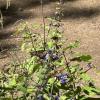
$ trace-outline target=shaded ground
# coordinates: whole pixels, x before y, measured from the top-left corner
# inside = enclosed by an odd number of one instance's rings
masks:
[[[64,5],[64,15],[63,19],[65,34],[64,34],[69,40],[65,42],[73,41],[77,39],[81,41],[81,44],[79,50],[85,53],[91,54],[93,57],[93,61],[94,63],[97,67],[98,71],[100,71],[100,32],[100,4],[99,0],[68,0]],[[13,4],[6,12],[3,7],[2,9],[4,17],[4,29],[2,30],[0,30],[0,51],[7,49],[7,51],[4,51],[3,54],[1,52],[0,55],[1,55],[0,60],[0,65],[3,66],[10,62],[11,58],[10,59],[9,51],[11,51],[19,45],[19,42],[17,42],[21,40],[17,38],[13,38],[13,36],[12,36],[15,26],[15,22],[21,19],[24,19],[34,24],[36,22],[41,22],[41,13],[40,9],[41,9],[38,2],[36,4],[31,2],[32,3],[28,3],[28,5],[23,5],[15,6],[15,4]],[[50,4],[46,3],[44,9],[45,7],[45,16],[52,16],[55,8],[55,4],[51,2]],[[95,78],[96,84],[99,88],[100,86],[100,74],[93,71],[90,71],[89,73],[91,77]],[[22,53],[19,50],[18,54],[20,58],[22,54]]]

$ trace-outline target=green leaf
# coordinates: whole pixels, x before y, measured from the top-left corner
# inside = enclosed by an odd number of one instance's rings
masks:
[[[15,86],[16,84],[16,80],[14,79],[12,79],[9,83],[10,86]]]
[[[93,92],[97,95],[100,95],[100,89],[96,88],[93,88],[92,91]]]
[[[89,55],[80,55],[82,56],[75,57],[70,60],[73,61],[80,61],[78,62],[85,61],[83,62],[88,62],[93,58]]]
[[[83,89],[84,93],[91,96],[95,95],[94,89],[95,91],[96,89],[88,86],[84,86]]]
[[[92,79],[85,73],[83,73],[83,75],[82,73],[80,77],[85,81],[90,81]]]
[[[65,49],[70,49],[77,48],[79,45],[79,41],[76,40],[74,43],[70,43],[68,47]]]
[[[16,80],[15,76],[16,77],[14,74],[13,77],[9,79],[8,85],[7,83],[6,86],[10,88],[11,88],[17,85]]]
[[[93,58],[89,55],[82,55],[81,57],[80,55],[80,60],[83,61],[87,62]]]
[[[31,57],[33,58],[27,60],[24,64],[24,66],[28,71],[29,74],[31,74],[35,72],[40,66],[38,63],[38,58],[35,56]]]
[[[87,100],[88,96],[87,98],[85,95],[79,95],[78,98],[78,100]]]
[[[22,93],[27,93],[27,88],[25,88],[22,84],[18,84],[17,87],[18,90],[24,92]]]
[[[50,33],[50,37],[53,38],[61,38],[62,36],[58,30],[52,30]]]
[[[61,95],[60,100],[66,100],[66,96],[62,96]]]
[[[33,93],[34,92],[34,88],[28,88],[27,91],[27,93]]]
[[[73,67],[69,70],[71,70],[71,73],[75,73],[77,69],[74,67]]]
[[[53,84],[55,80],[55,78],[50,78],[48,81],[49,84]]]
[[[47,94],[45,94],[42,96],[46,99],[44,100],[50,100],[50,96],[49,98]]]
[[[48,42],[47,44],[49,49],[51,49],[54,45],[54,43],[52,42]]]
[[[57,66],[64,66],[64,59],[62,58],[60,59],[59,60],[54,62],[53,64]]]

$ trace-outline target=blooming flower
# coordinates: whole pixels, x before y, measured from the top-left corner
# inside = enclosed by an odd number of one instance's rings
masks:
[[[55,100],[59,100],[59,96],[57,96],[56,95]]]
[[[58,60],[60,58],[55,54],[52,55],[52,60]]]
[[[45,57],[46,60],[48,61],[50,58],[50,54],[48,52]]]
[[[92,68],[92,64],[90,63],[88,63],[87,66],[88,68]]]
[[[65,84],[67,81],[67,74],[61,74],[57,76],[58,80],[60,80],[61,84]]]

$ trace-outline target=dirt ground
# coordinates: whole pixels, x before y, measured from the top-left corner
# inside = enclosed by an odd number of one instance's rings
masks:
[[[64,16],[62,21],[64,25],[64,29],[65,31],[64,35],[67,39],[68,37],[68,41],[80,40],[81,44],[79,50],[80,51],[84,53],[87,53],[93,56],[93,62],[95,65],[97,69],[97,71],[92,71],[94,70],[89,71],[89,75],[95,80],[96,84],[96,86],[100,87],[100,62],[99,64],[100,58],[100,1],[98,0],[68,0],[64,5]],[[4,29],[1,29],[0,32],[0,51],[4,50],[2,51],[4,52],[0,53],[0,64],[3,68],[14,58],[11,58],[11,54],[9,54],[9,52],[13,53],[12,50],[20,45],[19,44],[20,39],[18,38],[14,38],[13,35],[15,28],[15,23],[19,20],[23,19],[26,20],[31,23],[42,22],[41,17],[41,9],[39,4],[37,2],[36,4],[28,3],[28,6],[26,3],[24,6],[24,4],[16,6],[16,4],[13,4],[6,12],[3,7],[4,23]],[[45,16],[50,16],[52,15],[55,8],[55,3],[50,2],[44,5],[44,9]],[[23,53],[20,51],[18,51],[19,59],[22,57],[23,57]],[[66,43],[67,45],[67,40]]]

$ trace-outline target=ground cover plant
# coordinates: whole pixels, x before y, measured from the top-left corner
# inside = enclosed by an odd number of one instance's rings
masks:
[[[29,23],[25,22],[25,21],[20,24],[16,32],[21,34],[23,39],[21,49],[29,53],[30,57],[23,62],[21,62],[18,58],[18,62],[13,62],[6,70],[2,71],[0,71],[0,100],[84,100],[90,96],[92,95],[99,94],[99,90],[95,87],[92,80],[87,74],[88,71],[94,67],[95,66],[91,63],[92,58],[91,56],[87,54],[83,54],[75,51],[74,49],[78,47],[79,45],[79,41],[77,40],[73,43],[67,44],[67,41],[63,38],[63,34],[64,30],[62,29],[63,25],[61,21],[61,17],[63,16],[63,12],[62,8],[63,4],[62,0],[60,0],[57,4],[56,8],[55,17],[51,18],[45,18],[49,21],[46,25],[44,18],[43,11],[43,4],[42,0],[41,0],[41,4],[43,24],[41,25],[36,24],[30,26]],[[39,30],[40,28],[43,29],[43,34],[35,32],[34,33],[34,28],[35,30]],[[86,70],[83,66],[87,66]]]

